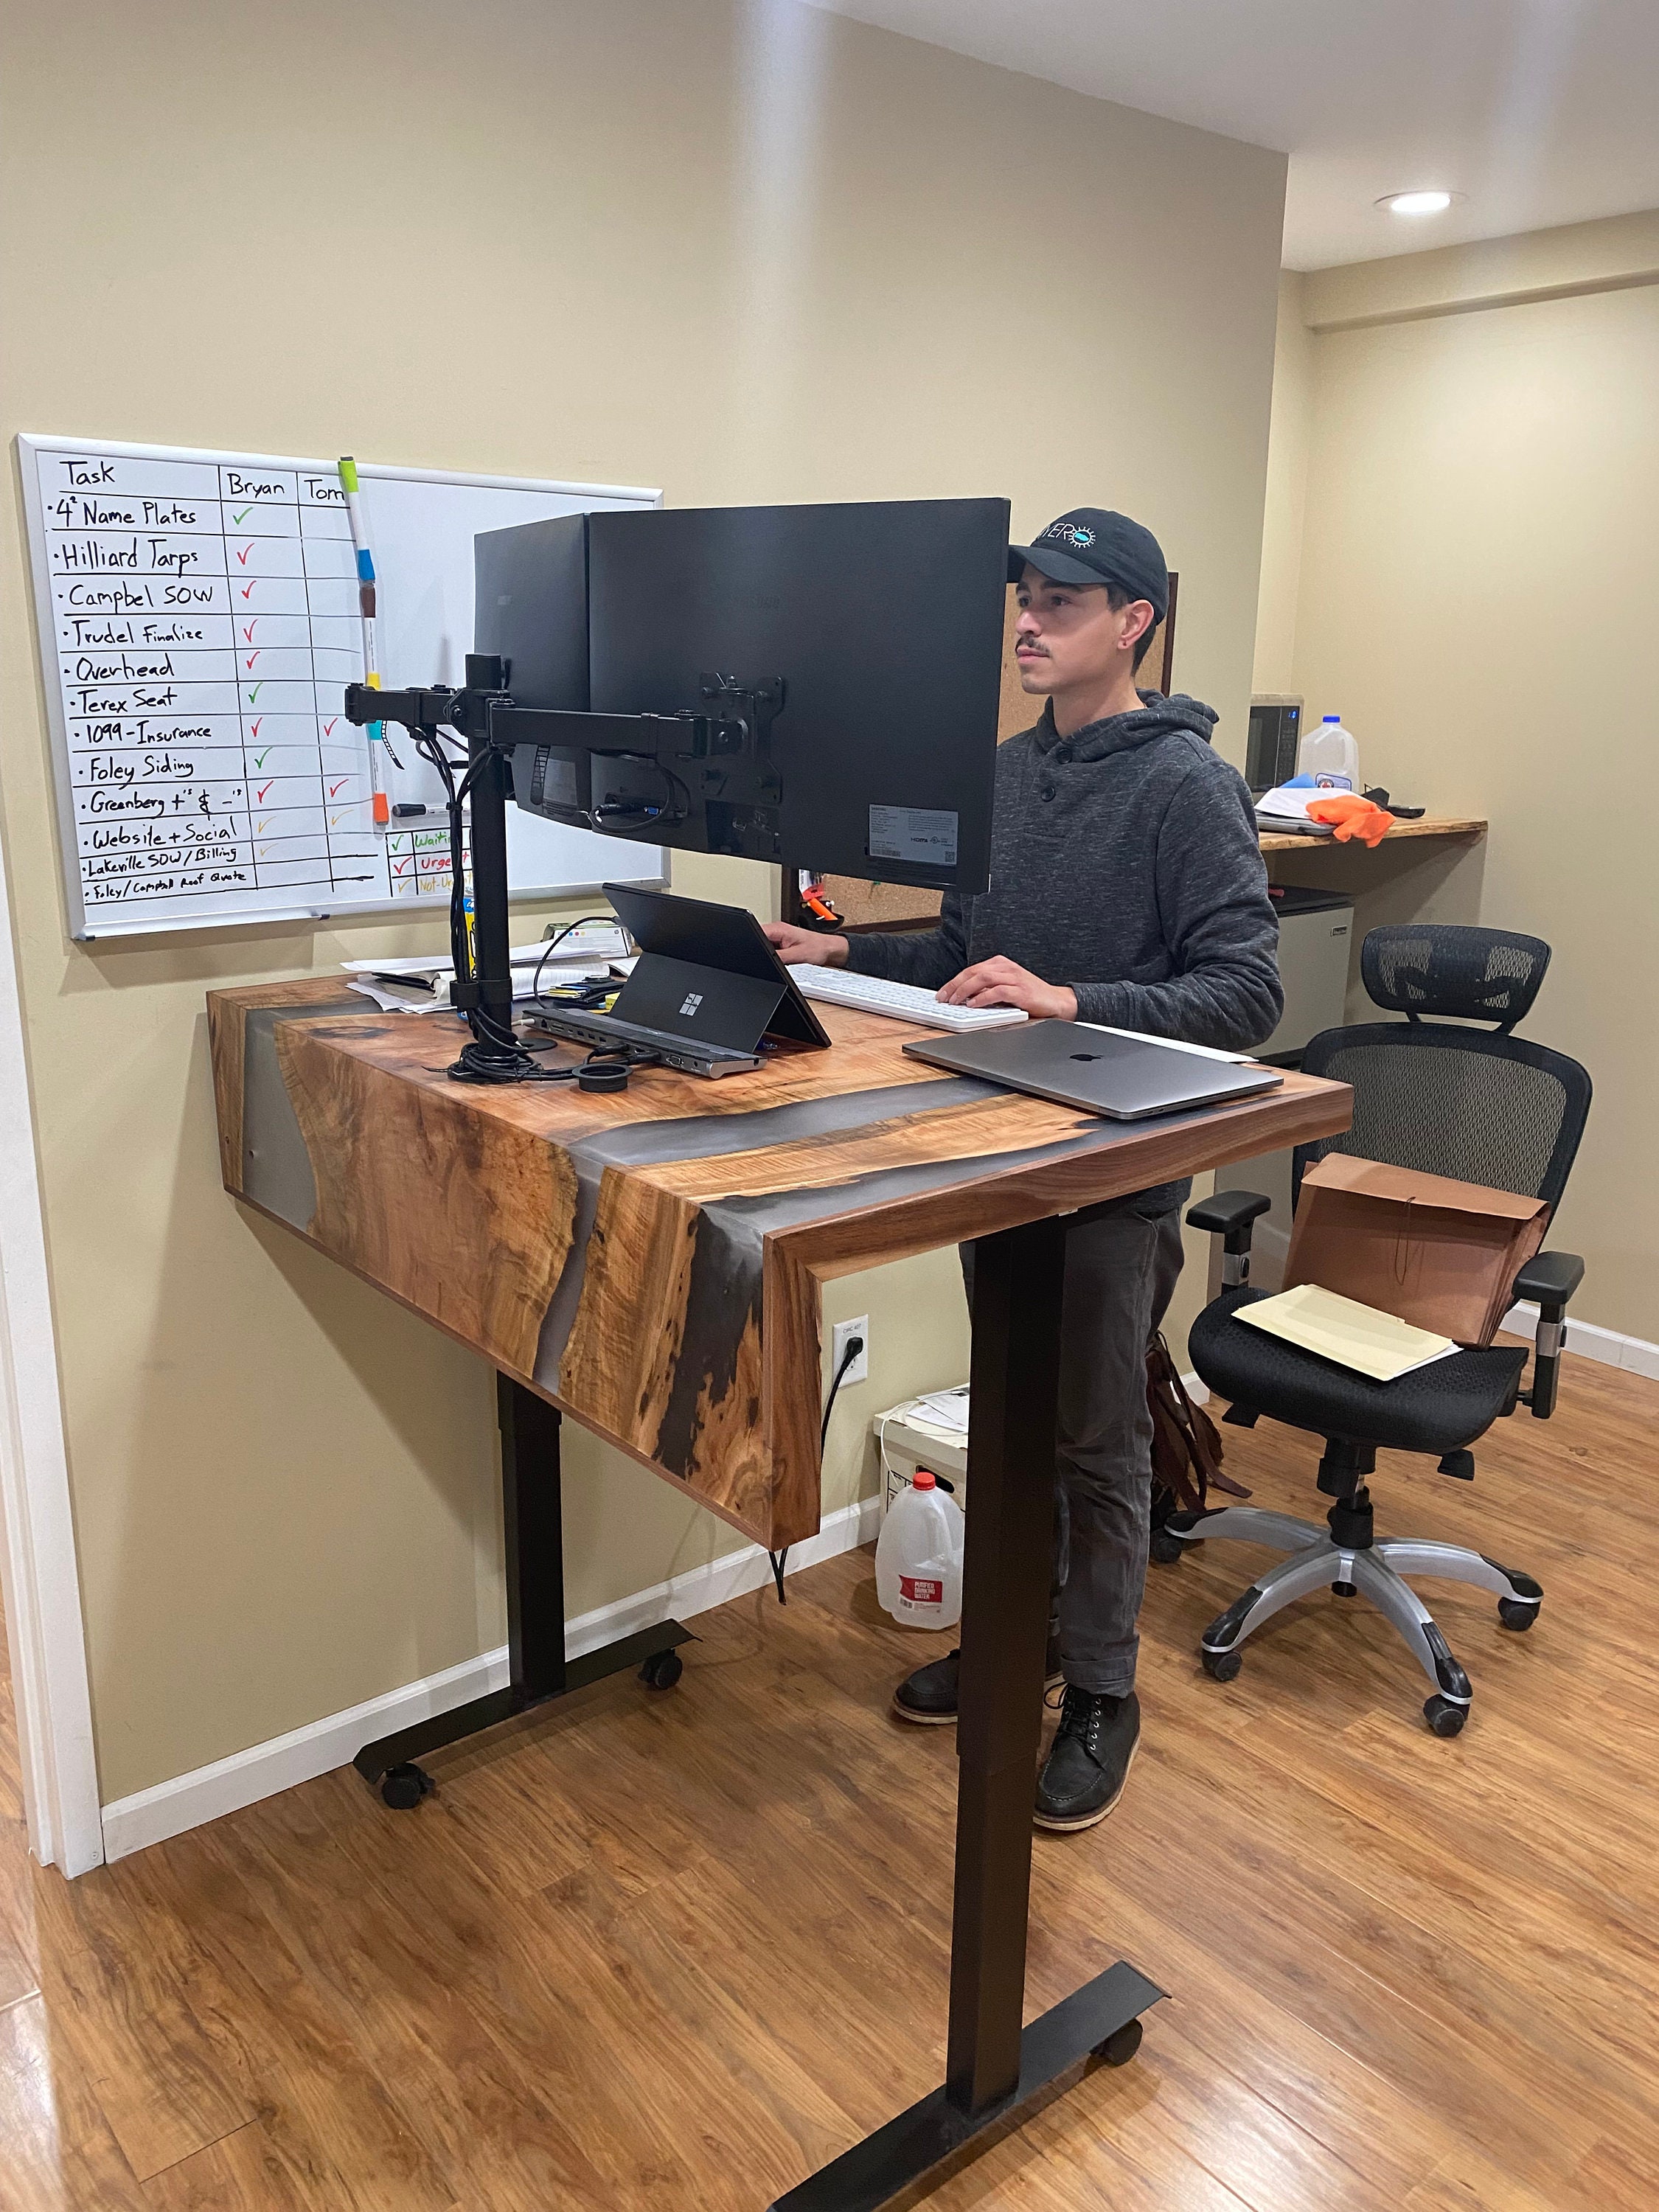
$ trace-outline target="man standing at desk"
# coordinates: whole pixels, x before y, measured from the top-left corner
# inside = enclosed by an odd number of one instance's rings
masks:
[[[979,897],[946,892],[937,931],[842,938],[772,924],[767,933],[786,962],[825,963],[927,988],[956,1004],[1019,1006],[1035,1018],[1081,1019],[1227,1049],[1249,1050],[1270,1035],[1282,1011],[1274,918],[1250,799],[1242,778],[1209,747],[1215,713],[1193,699],[1139,692],[1134,676],[1168,605],[1168,568],[1152,533],[1120,514],[1081,507],[1010,552],[1010,580],[1019,587],[1015,647],[1024,690],[1047,701],[1039,721],[999,749],[989,890]],[[1139,1710],[1133,1686],[1150,1530],[1152,1425],[1146,1403],[1144,1354],[1166,1310],[1182,1264],[1179,1212],[1191,1186],[1183,1181],[1139,1193],[1077,1216],[1067,1240],[1061,1347],[1054,1616],[1048,1668],[1066,1681],[1060,1728],[1037,1784],[1036,1819],[1042,1827],[1082,1829],[1105,1817],[1121,1796],[1139,1736]],[[922,1725],[954,1722],[957,1701],[957,1653],[915,1671],[895,1692],[895,1712]],[[963,1251],[971,1304],[972,1249]]]

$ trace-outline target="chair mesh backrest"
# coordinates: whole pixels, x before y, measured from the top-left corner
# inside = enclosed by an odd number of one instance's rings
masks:
[[[1370,994],[1381,1005],[1409,1014],[1462,1015],[1502,1023],[1498,1033],[1438,1021],[1375,1024],[1326,1030],[1311,1040],[1302,1056],[1304,1072],[1351,1085],[1355,1096],[1350,1130],[1296,1149],[1293,1159],[1293,1203],[1305,1169],[1333,1151],[1559,1202],[1582,1136],[1592,1095],[1589,1074],[1577,1060],[1508,1033],[1532,1003],[1551,954],[1543,941],[1510,933],[1438,924],[1381,927],[1369,933],[1362,949],[1362,971]]]
[[[1577,1062],[1528,1042],[1482,1031],[1386,1023],[1325,1032],[1310,1042],[1303,1059],[1304,1072],[1351,1084],[1354,1091],[1353,1121],[1348,1132],[1297,1149],[1293,1165],[1297,1196],[1304,1169],[1332,1151],[1543,1199],[1553,1206],[1560,1196],[1585,1122],[1591,1092],[1588,1074]]]
[[[1551,947],[1541,939],[1516,933],[1447,923],[1380,926],[1368,933],[1362,949],[1362,975],[1368,994],[1378,1006],[1416,1018],[1422,1014],[1493,1022],[1507,1030],[1516,1025],[1531,1007],[1551,957]]]

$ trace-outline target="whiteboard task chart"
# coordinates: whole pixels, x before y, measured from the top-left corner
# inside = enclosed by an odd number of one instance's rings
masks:
[[[364,673],[356,565],[345,498],[334,465],[20,438],[72,930],[78,938],[442,902],[451,891],[449,836],[437,776],[393,726],[385,779],[395,814],[386,828],[374,823],[368,733],[344,720],[343,690]],[[380,581],[383,665],[387,683],[459,682],[472,635],[472,538],[476,532],[585,509],[657,503],[655,493],[402,472],[359,464]],[[516,815],[509,855],[515,895],[587,890],[605,880],[661,881],[661,852]]]

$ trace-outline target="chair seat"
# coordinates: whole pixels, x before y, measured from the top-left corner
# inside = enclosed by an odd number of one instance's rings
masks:
[[[1493,1347],[1461,1352],[1386,1383],[1377,1382],[1236,1320],[1238,1310],[1270,1294],[1246,1287],[1226,1291],[1205,1308],[1188,1331],[1192,1365],[1206,1384],[1229,1400],[1316,1434],[1438,1455],[1468,1446],[1514,1405],[1527,1358],[1525,1348]]]

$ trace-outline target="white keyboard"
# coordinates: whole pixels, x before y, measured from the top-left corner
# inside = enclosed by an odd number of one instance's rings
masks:
[[[945,1030],[979,1030],[1025,1022],[1029,1017],[1020,1009],[1005,1006],[979,1008],[942,1003],[931,990],[849,971],[844,969],[803,964],[790,967],[790,976],[805,997]]]

